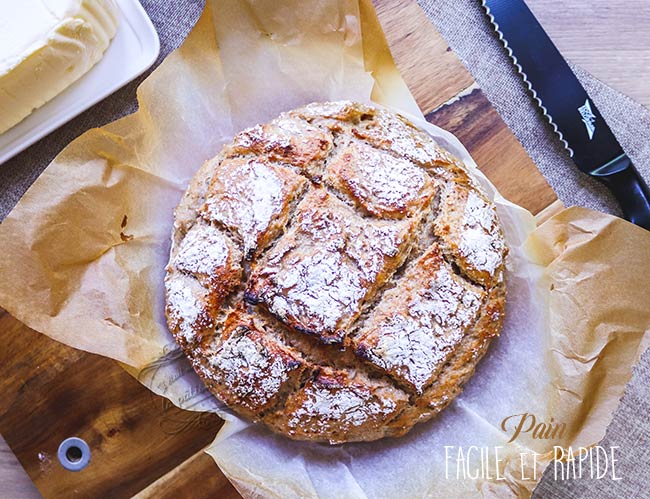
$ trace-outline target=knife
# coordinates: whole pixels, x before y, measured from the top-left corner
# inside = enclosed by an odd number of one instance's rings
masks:
[[[650,190],[614,136],[601,114],[560,53],[523,0],[481,0],[483,7],[499,37],[523,79],[528,85],[533,97],[551,124],[575,163],[581,171],[599,180],[609,188],[619,203],[626,219],[650,231]]]

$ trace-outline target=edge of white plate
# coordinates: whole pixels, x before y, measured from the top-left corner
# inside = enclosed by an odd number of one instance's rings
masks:
[[[119,89],[151,67],[160,53],[160,40],[151,20],[138,0],[116,0],[120,15],[118,30],[103,59],[87,73],[69,87],[17,125],[0,135],[0,166],[8,160]],[[139,41],[139,52],[136,56],[130,52],[129,57],[135,66],[103,87],[98,87],[93,97],[84,99],[70,107],[58,109],[64,100],[68,100],[84,87],[89,85],[93,73],[97,73],[99,64],[119,63],[119,58],[122,54],[109,52],[119,37],[129,36],[125,30],[130,30],[131,34]]]

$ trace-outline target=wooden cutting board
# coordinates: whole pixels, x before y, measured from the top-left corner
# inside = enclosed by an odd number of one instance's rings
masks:
[[[212,441],[222,422],[216,415],[190,413],[175,408],[164,399],[152,394],[111,360],[69,348],[31,330],[0,309],[0,330],[4,344],[0,352],[0,376],[3,388],[0,400],[0,432],[44,497],[152,497],[233,498],[239,496],[211,459],[201,450]],[[481,168],[505,197],[544,218],[561,207],[555,195],[515,137],[503,122],[462,64],[428,20],[414,0],[375,0],[377,11],[397,64],[427,120],[456,134],[469,150]],[[67,472],[57,461],[56,454],[59,443],[69,436],[79,436],[88,442],[92,451],[92,462],[80,473]]]

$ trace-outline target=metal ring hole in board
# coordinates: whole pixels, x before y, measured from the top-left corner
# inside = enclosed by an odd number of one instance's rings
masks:
[[[64,468],[70,471],[79,471],[85,468],[90,461],[91,452],[87,443],[82,439],[75,437],[71,437],[64,440],[60,445],[57,453],[59,461]]]

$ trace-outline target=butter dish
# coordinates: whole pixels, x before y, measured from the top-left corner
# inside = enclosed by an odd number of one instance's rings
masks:
[[[37,88],[24,92],[22,99],[32,99],[28,104],[38,108],[14,126],[0,134],[0,165],[6,161],[138,76],[153,64],[159,53],[160,47],[158,36],[151,21],[137,0],[114,0],[117,7],[117,31],[112,41],[99,61],[80,77],[70,78],[74,81],[68,86],[69,82],[53,81],[52,85],[63,83],[64,90],[54,96],[44,96],[45,104],[34,99]],[[54,50],[58,54],[73,51],[74,40],[65,40],[64,50]],[[48,69],[47,59],[27,70],[34,71]],[[38,19],[27,19],[30,30],[36,30],[39,26]],[[71,73],[77,69],[71,64]],[[37,41],[38,32],[33,37]],[[48,91],[47,86],[40,90]]]

